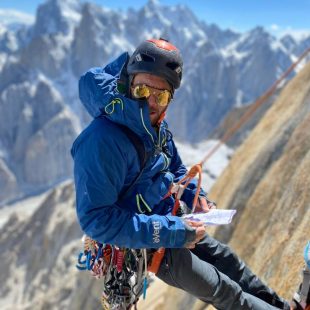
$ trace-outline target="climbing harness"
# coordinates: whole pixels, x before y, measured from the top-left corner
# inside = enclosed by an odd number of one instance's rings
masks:
[[[146,298],[146,293],[148,272],[157,273],[165,252],[165,248],[160,248],[155,252],[148,256],[146,250],[122,249],[115,246],[101,244],[93,240],[87,236],[84,237],[84,251],[79,254],[77,268],[80,270],[89,270],[94,277],[99,278],[104,278],[104,288],[102,295],[101,302],[104,310],[130,309],[132,305],[136,305],[141,294]],[[198,179],[197,190],[193,202],[193,211],[198,202],[200,192],[202,172],[201,164],[193,166],[189,171],[188,174],[172,187],[169,192],[163,199],[171,195],[175,196],[175,203],[172,212],[175,216],[180,206],[180,199],[185,189],[193,178],[198,174]]]

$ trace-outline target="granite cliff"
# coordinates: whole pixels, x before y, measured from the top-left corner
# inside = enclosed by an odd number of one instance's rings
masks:
[[[221,208],[236,208],[239,214],[233,225],[225,229],[221,228],[214,234],[219,238],[230,242],[231,246],[250,264],[253,269],[284,296],[289,298],[298,285],[300,278],[298,271],[302,265],[302,250],[309,238],[310,198],[310,105],[310,63],[305,69],[286,86],[278,98],[243,144],[234,155],[229,165],[213,187],[211,195],[217,200]]]

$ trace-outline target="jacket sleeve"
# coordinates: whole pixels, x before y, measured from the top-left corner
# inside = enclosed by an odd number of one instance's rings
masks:
[[[172,138],[170,141],[171,142],[172,152],[172,157],[170,166],[170,170],[175,176],[174,183],[175,181],[175,183],[179,181],[185,176],[188,171],[184,164],[183,164],[178,152],[178,151]],[[193,179],[188,185],[183,194],[181,200],[185,202],[190,209],[192,209],[192,206],[195,194],[197,190],[197,179]],[[201,196],[208,197],[207,196],[203,189],[201,187],[200,192],[199,196],[200,195]]]
[[[108,135],[99,135],[96,131],[75,141],[72,150],[72,155],[74,159],[74,173],[76,189],[77,207],[77,214],[80,225],[83,231],[92,238],[102,243],[107,243],[116,245],[120,247],[137,248],[182,247],[188,239],[188,232],[183,222],[180,218],[173,216],[148,215],[134,213],[130,211],[130,206],[126,208],[118,206],[118,196],[124,184],[126,175],[128,171],[127,156],[124,151],[120,142]]]

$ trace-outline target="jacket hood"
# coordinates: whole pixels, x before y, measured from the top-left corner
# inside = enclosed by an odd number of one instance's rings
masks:
[[[117,83],[120,78],[123,69],[127,64],[130,55],[126,52],[104,67],[100,67],[92,68],[81,77],[79,83],[79,93],[81,101],[89,113],[93,117],[105,117],[118,124],[125,126],[129,128],[142,138],[147,148],[154,147],[160,147],[164,138],[166,138],[162,136],[164,131],[160,129],[160,134],[157,135],[150,121],[148,105],[146,101],[139,101],[133,100],[120,93],[117,87]],[[165,123],[160,127],[166,127]]]

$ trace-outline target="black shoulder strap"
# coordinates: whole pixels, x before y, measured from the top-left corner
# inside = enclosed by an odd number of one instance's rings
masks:
[[[142,170],[146,163],[147,158],[147,154],[145,149],[144,144],[140,137],[137,134],[127,127],[121,125],[120,127],[129,139],[135,148],[137,152],[139,158],[140,166],[140,170]]]
[[[135,148],[137,152],[139,158],[140,166],[140,171],[139,173],[129,186],[122,191],[121,192],[119,196],[119,200],[123,199],[126,195],[134,186],[137,182],[141,176],[144,170],[146,163],[150,156],[150,153],[147,153],[143,142],[139,136],[130,129],[128,127],[120,125],[120,127],[129,139]]]

